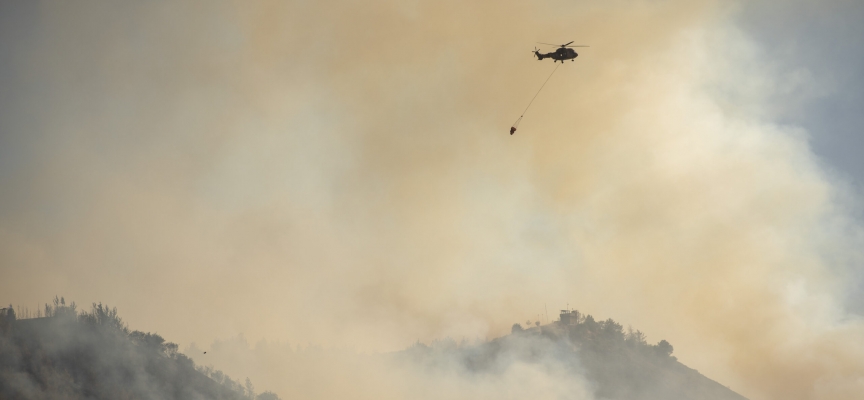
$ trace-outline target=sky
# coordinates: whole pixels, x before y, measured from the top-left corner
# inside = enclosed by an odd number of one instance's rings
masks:
[[[652,341],[670,340],[680,361],[752,399],[850,399],[864,396],[864,311],[861,214],[864,162],[861,158],[864,54],[861,2],[755,1],[374,1],[149,2],[144,4],[5,2],[0,6],[0,294],[0,303],[37,306],[59,295],[83,305],[100,301],[116,307],[132,329],[155,331],[182,346],[238,336],[379,353],[445,337],[483,339],[504,335],[515,321],[555,321],[558,310],[569,307],[638,328]],[[559,67],[511,137],[508,129],[555,67],[530,55],[536,42],[565,43],[585,44],[578,58]]]

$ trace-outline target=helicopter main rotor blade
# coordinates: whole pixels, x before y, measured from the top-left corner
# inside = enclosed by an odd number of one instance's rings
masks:
[[[562,47],[591,47],[587,45],[569,45],[574,42],[572,41],[568,43],[563,45],[551,44],[552,43],[537,42],[535,43],[553,46]]]
[[[565,44],[561,45],[561,47],[565,47],[573,43],[575,41],[570,41],[572,42],[569,42]]]

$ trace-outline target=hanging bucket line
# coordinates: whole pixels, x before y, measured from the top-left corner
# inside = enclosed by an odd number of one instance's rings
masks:
[[[513,128],[518,128],[518,125],[521,121],[527,111],[533,103],[533,102],[545,86],[548,81],[557,70],[560,64],[556,64],[555,68],[553,70],[532,98],[527,107],[516,121],[511,128],[511,134],[516,129],[512,129]]]

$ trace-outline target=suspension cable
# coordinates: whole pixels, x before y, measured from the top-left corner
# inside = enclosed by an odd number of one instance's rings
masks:
[[[560,65],[556,65],[556,66],[544,82],[531,100],[526,108],[520,116],[516,121],[513,126],[516,127],[527,111],[533,103],[533,102],[545,86],[546,84],[552,76],[557,70]]]

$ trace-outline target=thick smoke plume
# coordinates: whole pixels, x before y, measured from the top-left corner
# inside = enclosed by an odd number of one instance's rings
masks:
[[[591,2],[332,1],[106,4],[95,2],[4,6],[3,65],[0,219],[0,291],[13,301],[33,304],[56,293],[117,304],[133,322],[185,344],[238,335],[385,352],[441,337],[485,339],[507,332],[514,320],[535,319],[570,304],[627,322],[674,343],[679,360],[752,399],[860,399],[864,369],[861,321],[843,311],[850,266],[859,260],[860,230],[850,222],[844,187],[821,169],[809,150],[806,131],[777,123],[769,100],[781,91],[809,85],[798,75],[772,65],[735,25],[737,5],[722,1]],[[532,42],[570,42],[590,45],[575,62],[562,65],[512,138],[506,130],[553,66],[530,58]]]

